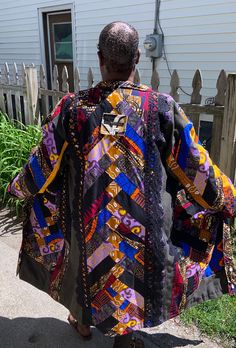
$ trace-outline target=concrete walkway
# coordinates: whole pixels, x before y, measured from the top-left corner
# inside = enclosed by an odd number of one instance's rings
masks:
[[[66,320],[68,312],[65,308],[54,301],[47,295],[28,284],[18,279],[15,274],[19,246],[21,242],[21,228],[19,224],[10,217],[7,211],[0,211],[0,348],[95,348],[112,348],[113,344],[113,339],[104,336],[97,330],[93,328],[93,339],[90,341],[82,341],[75,331],[67,324]],[[186,328],[177,320],[173,320],[163,324],[157,328],[153,328],[141,333],[137,333],[137,337],[142,337],[145,343],[145,348],[152,348],[156,347],[171,348],[177,347],[218,348],[223,346],[215,343],[201,336],[196,328]]]

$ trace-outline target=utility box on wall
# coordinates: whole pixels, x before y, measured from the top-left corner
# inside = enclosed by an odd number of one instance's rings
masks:
[[[149,34],[151,35],[147,35],[145,40],[144,43],[144,47],[146,51],[146,57],[154,58],[158,58],[162,57],[163,45],[163,34]]]

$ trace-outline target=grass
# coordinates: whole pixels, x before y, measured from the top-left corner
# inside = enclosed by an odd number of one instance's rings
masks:
[[[18,121],[10,120],[7,115],[0,112],[0,204],[13,208],[18,212],[21,205],[20,201],[13,198],[8,195],[7,190],[8,184],[13,177],[18,173],[19,173],[23,166],[27,161],[30,152],[35,145],[40,141],[41,137],[41,132],[39,127],[32,125],[26,126],[19,122]]]
[[[188,310],[183,314],[181,315],[181,319],[186,325],[190,325],[195,324],[199,328],[201,332],[213,337],[222,339],[221,341],[231,342],[236,344],[236,296],[232,297],[224,296],[217,300],[207,301],[199,305]]]

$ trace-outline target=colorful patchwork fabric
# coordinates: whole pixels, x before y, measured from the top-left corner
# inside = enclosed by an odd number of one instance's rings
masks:
[[[112,336],[126,334],[142,328],[154,326],[179,314],[183,309],[207,299],[207,295],[217,297],[224,293],[234,294],[236,290],[236,274],[233,259],[231,234],[229,220],[235,214],[236,200],[236,190],[230,181],[210,159],[208,153],[199,143],[191,122],[170,96],[154,92],[148,87],[127,82],[103,83],[94,88],[64,97],[43,127],[42,141],[30,156],[29,161],[9,186],[9,193],[26,200],[23,240],[19,263],[20,277],[46,292],[63,304],[83,323],[94,325],[104,333]]]

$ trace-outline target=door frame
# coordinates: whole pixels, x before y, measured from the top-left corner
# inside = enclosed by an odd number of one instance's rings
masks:
[[[75,68],[77,64],[76,55],[76,38],[75,27],[76,29],[75,20],[75,5],[72,3],[66,3],[68,4],[54,6],[42,7],[38,8],[39,31],[40,46],[41,56],[41,62],[44,66],[46,75],[47,75],[46,60],[45,42],[44,39],[44,15],[51,12],[56,12],[60,13],[61,11],[64,12],[67,10],[71,12],[72,33],[73,51],[73,67]],[[52,79],[52,65],[50,61],[50,73]]]

